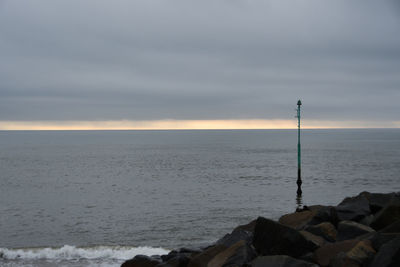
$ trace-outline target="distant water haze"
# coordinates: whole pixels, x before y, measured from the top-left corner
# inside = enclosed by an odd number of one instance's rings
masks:
[[[106,121],[0,121],[0,130],[200,130],[217,130],[228,129],[232,130],[243,129],[293,129],[297,127],[296,120],[270,119],[253,119],[209,120],[171,120],[156,120],[146,121],[142,120],[136,121],[128,120]],[[334,121],[312,120],[306,119],[302,121],[302,129],[309,129],[362,128],[400,128],[400,121]]]

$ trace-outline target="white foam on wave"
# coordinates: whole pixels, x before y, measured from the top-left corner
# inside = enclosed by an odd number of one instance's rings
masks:
[[[114,246],[105,246],[83,247],[78,247],[67,245],[56,248],[47,247],[43,248],[24,248],[18,249],[0,248],[0,258],[9,260],[22,259],[35,259],[58,260],[72,260],[87,259],[91,260],[96,259],[102,259],[125,260],[130,259],[137,255],[145,255],[149,256],[154,255],[161,255],[166,254],[170,251],[162,248],[144,247]]]

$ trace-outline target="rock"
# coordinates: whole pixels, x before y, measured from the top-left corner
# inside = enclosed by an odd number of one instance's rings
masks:
[[[180,248],[178,251],[178,253],[190,253],[188,254],[199,253],[203,251],[199,248],[191,248],[183,247],[185,248]]]
[[[154,267],[161,263],[161,261],[154,259],[154,258],[143,255],[138,255],[133,258],[133,259],[125,261],[121,266],[122,267]]]
[[[371,226],[370,225],[373,221],[375,217],[373,216],[375,215],[371,214],[367,216],[365,216],[361,221],[360,219],[359,223],[367,226]]]
[[[364,240],[359,242],[351,249],[351,250],[346,253],[346,257],[351,260],[361,265],[362,265],[374,256],[376,252],[372,247],[372,243],[368,240]]]
[[[301,211],[289,214],[284,215],[279,219],[279,223],[293,228],[297,230],[301,230],[302,229],[307,225],[323,206],[311,206]]]
[[[189,267],[207,267],[208,262],[218,254],[226,249],[227,249],[227,247],[223,245],[216,245],[208,248],[199,254],[195,256],[189,261],[188,266]]]
[[[330,267],[361,267],[359,264],[353,261],[346,256],[346,253],[342,252],[340,252],[332,259],[331,260],[329,264]]]
[[[368,199],[370,207],[371,212],[374,214],[378,212],[383,208],[389,204],[391,202],[396,202],[397,198],[396,194],[394,193],[386,193],[388,194],[380,193],[375,193],[363,192],[359,194],[364,196]]]
[[[373,221],[370,226],[376,230],[380,230],[396,222],[396,221],[400,220],[400,205],[396,204],[390,204],[384,208],[379,212],[375,215],[375,219]]]
[[[241,225],[235,228],[233,231],[237,230],[241,230],[254,233],[254,230],[256,223],[257,220],[255,220],[251,221],[251,222],[247,224]]]
[[[362,224],[351,221],[342,221],[338,224],[338,228],[337,241],[341,241],[346,240],[353,239],[357,237],[368,233],[372,233],[376,231],[370,227],[366,226]]]
[[[218,267],[223,266],[227,267],[232,266],[232,267],[237,266],[241,266],[248,262],[252,261],[256,256],[255,252],[251,248],[244,240],[241,240],[236,243],[227,249],[217,254],[215,257],[211,259],[207,265],[207,267]]]
[[[367,238],[369,240],[372,242],[372,245],[375,250],[379,251],[381,247],[385,244],[398,237],[400,237],[400,234],[398,233],[384,233],[378,232],[374,234],[374,235]]]
[[[251,263],[251,267],[319,267],[316,264],[301,260],[296,259],[289,256],[283,255],[277,255],[273,256],[266,256],[258,257],[254,260]]]
[[[183,254],[177,254],[175,257],[171,258],[167,261],[157,265],[157,267],[186,267],[188,264],[190,260],[190,259],[187,255]]]
[[[329,222],[324,222],[317,225],[312,225],[307,227],[305,230],[315,235],[323,237],[326,240],[332,242],[334,242],[336,239],[337,232],[334,226]]]
[[[259,217],[256,223],[253,240],[253,244],[257,252],[261,255],[288,255],[294,257],[299,257],[309,252],[311,252],[317,248],[313,243],[309,241],[302,235],[297,231],[290,227],[286,226],[274,221],[261,217]]]
[[[391,267],[400,266],[400,237],[397,237],[382,246],[369,266],[370,267]]]
[[[331,223],[336,227],[339,221],[337,213],[335,208],[331,206],[323,206],[318,210],[316,215],[313,217],[309,223],[306,224],[311,225],[316,225],[325,222],[329,222]]]
[[[398,220],[388,226],[380,230],[379,232],[384,233],[400,233],[400,220]]]
[[[305,239],[311,242],[318,248],[326,244],[326,240],[320,236],[318,236],[304,230],[299,231],[299,233],[305,237]]]
[[[238,242],[239,241],[244,240],[246,243],[251,244],[253,237],[253,232],[251,231],[246,231],[245,228],[240,228],[238,227],[233,230],[231,234],[228,234],[223,237],[216,242],[216,245],[223,245],[227,247],[229,247]]]
[[[371,212],[369,206],[369,202],[366,196],[359,194],[361,195],[359,195],[355,197],[346,198],[335,208],[336,210],[339,221],[346,220],[357,221],[357,222],[361,220],[365,217],[371,214]]]
[[[340,252],[344,252],[345,253],[351,250],[359,241],[360,240],[345,240],[347,241],[343,241],[334,243],[329,243],[318,249],[314,252],[314,261],[320,265],[323,266],[328,266],[331,260],[335,258]]]

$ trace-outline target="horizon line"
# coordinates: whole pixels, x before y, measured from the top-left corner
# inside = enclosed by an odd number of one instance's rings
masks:
[[[88,131],[93,130],[284,130],[297,129],[297,122],[293,120],[269,119],[245,119],[211,120],[181,120],[168,119],[164,120],[110,120],[84,121],[72,120],[58,121],[54,120],[40,121],[0,121],[0,131],[75,131],[84,130]],[[303,120],[301,128],[304,129],[395,129],[400,128],[400,121],[351,121]]]

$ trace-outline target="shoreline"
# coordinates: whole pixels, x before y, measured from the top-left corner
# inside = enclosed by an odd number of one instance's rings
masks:
[[[220,238],[215,243],[205,247],[190,247],[173,250],[167,254],[150,256],[138,255],[122,264],[121,267],[156,267],[193,267],[246,266],[260,267],[267,266],[331,266],[336,267],[343,266],[368,266],[373,267],[400,266],[400,192],[392,193],[375,193],[363,192],[355,196],[346,198],[335,206],[326,206],[320,205],[306,206],[292,213],[282,215],[278,221],[260,217],[244,225],[237,226],[232,232]]]

